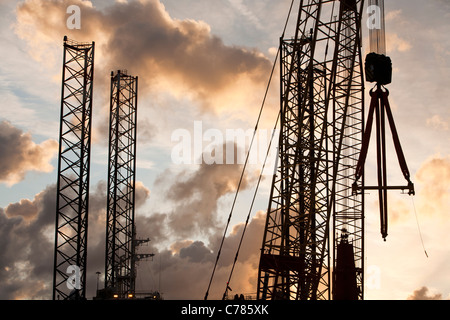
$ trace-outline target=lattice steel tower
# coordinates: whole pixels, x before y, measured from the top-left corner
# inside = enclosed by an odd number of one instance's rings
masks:
[[[343,271],[354,279],[352,292],[358,292],[353,298],[362,299],[363,295],[363,208],[363,194],[352,195],[351,185],[361,145],[363,129],[363,80],[361,56],[361,16],[364,0],[301,0],[294,38],[280,40],[281,97],[281,127],[279,141],[279,165],[273,179],[259,266],[257,294],[259,299],[290,299],[301,300],[331,299],[335,278],[342,279],[339,272],[332,276],[340,245],[344,240],[352,246],[354,267]]]
[[[119,71],[111,73],[110,117],[109,146],[109,165],[107,211],[106,242],[105,277],[105,288],[120,298],[125,298],[130,294],[134,293],[136,275],[134,266],[135,238],[134,234],[135,200],[136,148],[136,137],[138,86],[138,77],[127,75],[126,71]]]
[[[92,102],[94,67],[94,43],[80,43],[64,38],[64,49],[62,79],[62,92],[60,128],[57,191],[57,206],[55,236],[54,266],[53,283],[53,299],[84,299],[86,292],[86,273],[89,185]]]

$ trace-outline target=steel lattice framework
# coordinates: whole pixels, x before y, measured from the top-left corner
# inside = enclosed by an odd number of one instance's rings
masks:
[[[91,130],[92,102],[94,67],[94,43],[80,43],[70,40],[64,37],[64,52],[62,78],[62,91],[57,190],[57,205],[55,237],[53,288],[53,299],[85,299],[88,215]]]
[[[280,299],[311,300],[331,298],[331,260],[330,247],[331,220],[334,216],[333,233],[346,226],[352,233],[353,239],[362,240],[363,194],[351,199],[351,176],[356,165],[353,160],[358,157],[362,138],[363,122],[363,84],[361,68],[360,26],[363,1],[356,0],[328,1],[311,0],[301,1],[294,39],[281,40],[280,48],[281,56],[281,126],[279,142],[279,165],[273,179],[260,260],[257,294],[259,299]],[[360,240],[357,249],[361,265],[363,250]],[[338,240],[333,238],[333,248]]]
[[[136,129],[138,77],[129,76],[123,70],[111,74],[109,157],[109,163],[107,211],[106,242],[105,277],[105,287],[124,299],[129,293],[133,294],[135,286],[134,254],[135,249],[134,232],[135,197],[136,149]]]
[[[339,152],[333,152],[334,157],[333,163],[337,164],[334,178],[335,184],[335,190],[333,210],[333,270],[337,270],[337,248],[342,236],[352,243],[354,256],[356,284],[358,291],[358,299],[363,299],[364,255],[364,193],[352,194],[352,184],[362,146],[364,126],[364,94],[363,67],[361,49],[361,19],[364,1],[341,1],[339,16],[339,30],[337,34],[339,45],[336,52],[336,74],[332,93],[333,99],[333,140],[333,145],[338,148]],[[337,278],[334,272],[333,284]]]

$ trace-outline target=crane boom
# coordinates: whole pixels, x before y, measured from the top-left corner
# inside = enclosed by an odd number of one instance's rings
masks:
[[[281,91],[280,107],[281,123],[279,146],[279,165],[273,179],[260,259],[258,278],[258,299],[269,300],[279,299],[310,300],[331,299],[331,283],[330,222],[332,217],[337,218],[332,231],[346,228],[357,246],[357,269],[362,270],[363,256],[362,244],[363,194],[352,197],[349,177],[355,169],[356,161],[353,157],[358,154],[362,136],[363,90],[360,29],[363,0],[306,0],[300,2],[299,12],[294,39],[281,39],[280,47]],[[358,295],[362,299],[362,277],[357,279]]]

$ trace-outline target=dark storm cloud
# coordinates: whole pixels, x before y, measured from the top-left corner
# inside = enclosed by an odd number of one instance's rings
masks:
[[[26,133],[15,127],[10,123],[3,120],[0,124],[0,181],[9,184],[14,184],[24,179],[26,173],[32,170],[44,172],[49,172],[54,168],[50,165],[50,161],[56,153],[57,149],[57,142],[53,140],[47,140],[39,144],[35,144],[32,140],[31,134]]]
[[[107,183],[104,181],[99,181],[90,192],[89,203],[89,211],[88,248],[87,275],[87,296],[92,297],[96,295],[97,276],[96,272],[101,272],[99,279],[99,287],[103,288],[105,261],[105,247],[106,225],[107,188]],[[140,181],[136,181],[135,198],[135,209],[137,212],[142,205],[148,200],[150,193],[149,189]]]
[[[148,261],[153,273],[139,272],[140,281],[148,285],[152,283],[150,275],[161,277],[163,291],[167,299],[203,299],[222,238],[225,225],[219,215],[220,209],[219,203],[227,196],[234,195],[237,187],[242,169],[241,165],[202,164],[194,173],[183,172],[175,174],[169,170],[165,171],[157,180],[154,187],[166,190],[165,198],[158,200],[163,202],[168,200],[174,207],[167,212],[153,212],[147,217],[138,217],[138,233],[150,235],[151,241],[150,251],[156,253],[153,263]],[[265,215],[260,212],[251,220],[247,229],[244,243],[241,249],[235,277],[234,287],[245,291],[254,290],[259,250],[261,243]],[[229,233],[226,237],[219,262],[218,269],[210,295],[211,298],[221,298],[222,291],[236,253],[244,225],[240,224],[230,228]],[[250,184],[252,177],[245,176],[240,190],[245,190]],[[161,249],[161,243],[171,243],[168,249]],[[188,240],[200,238],[204,240]]]
[[[189,262],[194,262],[211,261],[213,257],[212,252],[207,248],[203,242],[199,241],[196,241],[187,247],[181,248],[179,254],[180,258],[187,258]]]
[[[157,253],[152,261],[140,263],[142,267],[138,273],[139,282],[145,289],[161,290],[166,299],[203,299],[207,289],[221,239],[221,234],[212,234],[209,238],[209,245],[202,241],[181,240],[173,243],[169,249],[158,250],[156,246],[145,250]],[[256,289],[259,254],[265,218],[265,213],[259,212],[249,221],[244,240],[230,284],[234,293],[254,293]],[[233,228],[232,232],[225,238],[224,245],[209,293],[209,299],[221,299],[225,289],[244,226],[242,223]],[[154,280],[160,278],[160,283]]]
[[[35,196],[33,200],[23,199],[19,202],[10,204],[5,208],[0,208],[0,299],[50,299],[52,290],[53,259],[54,249],[54,232],[56,205],[56,185],[51,185]],[[87,277],[89,294],[95,295],[96,276],[95,271],[104,271],[106,203],[106,182],[100,182],[91,189],[90,198],[88,239],[88,266]],[[136,202],[138,207],[144,203],[149,194],[149,190],[141,183],[137,183],[136,192]]]
[[[170,212],[162,213],[156,213],[157,220],[164,222],[166,230],[164,234],[173,236],[178,240],[200,235],[207,236],[217,233],[222,227],[222,222],[219,218],[218,205],[220,200],[227,195],[234,195],[238,186],[243,166],[239,164],[233,164],[223,165],[214,163],[210,165],[202,163],[197,170],[193,173],[187,170],[177,173],[173,173],[169,168],[156,179],[155,187],[166,190],[165,196],[167,201],[171,203],[173,208]],[[249,185],[253,177],[244,174],[241,185],[240,190],[245,190]],[[226,151],[223,156],[226,160]],[[223,149],[227,149],[225,143]],[[234,153],[236,156],[236,147]],[[156,230],[157,235],[160,232]]]
[[[46,298],[50,293],[49,281],[51,277],[51,270],[53,254],[53,248],[51,232],[55,216],[55,200],[56,190],[55,186],[50,186],[34,197],[33,201],[25,200],[10,205],[5,209],[0,209],[0,241],[1,245],[0,254],[0,295],[0,299],[9,299]]]

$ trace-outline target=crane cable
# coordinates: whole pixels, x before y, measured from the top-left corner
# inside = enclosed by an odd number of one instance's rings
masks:
[[[270,151],[273,140],[278,122],[280,118],[281,112],[279,112],[276,121],[272,135],[268,146],[267,151],[262,167],[258,180],[253,196],[246,220],[242,233],[240,240],[229,276],[224,294],[222,300],[224,300],[227,294],[232,276],[238,257],[243,241],[245,234],[250,218],[253,207],[259,187]],[[276,167],[273,169],[276,170]]]
[[[416,207],[414,202],[414,198],[412,197],[411,196],[414,211],[417,225],[420,238],[422,246],[422,247],[427,258],[428,258],[428,256],[424,243],[421,230],[419,223],[419,222],[417,214]]]
[[[205,294],[204,300],[207,300],[209,292],[215,273],[221,253],[226,235],[231,219],[236,201],[242,182],[245,170],[247,166],[251,148],[252,148],[253,144],[261,117],[263,111],[270,86],[280,51],[279,47],[272,68],[267,86],[265,92],[261,107],[260,108],[258,116],[253,134],[246,157],[243,168],[234,198],[230,212],[222,238],[217,255],[213,269],[208,286],[207,290]],[[291,13],[293,5],[295,0],[292,0],[290,6],[289,11],[284,27],[282,37],[284,36]]]

